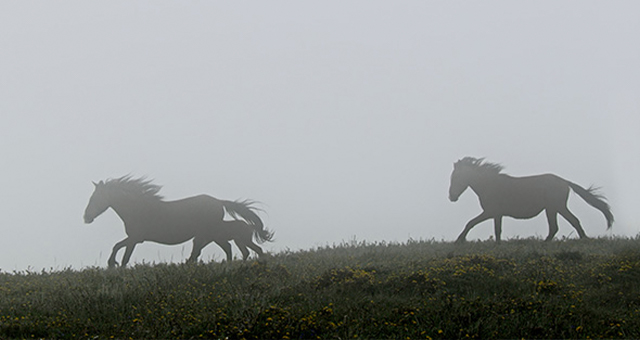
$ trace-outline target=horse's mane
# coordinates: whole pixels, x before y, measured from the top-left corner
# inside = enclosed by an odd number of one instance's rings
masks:
[[[122,177],[114,179],[109,179],[103,184],[106,186],[112,188],[117,188],[132,194],[139,195],[142,197],[155,199],[160,201],[164,199],[164,197],[158,194],[162,187],[152,183],[152,180],[145,178],[147,177],[133,178],[130,174]]]
[[[497,163],[485,162],[483,158],[465,157],[457,161],[454,166],[467,166],[475,168],[479,170],[497,174],[500,174],[504,167]]]

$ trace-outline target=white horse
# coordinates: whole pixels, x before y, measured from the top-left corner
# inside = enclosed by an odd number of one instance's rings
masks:
[[[242,217],[252,228],[257,242],[272,241],[273,233],[265,228],[251,201],[225,201],[206,195],[201,195],[174,201],[165,201],[158,193],[161,187],[143,178],[134,179],[129,176],[94,183],[95,189],[85,210],[84,217],[85,223],[90,223],[110,207],[114,210],[124,223],[127,238],[115,244],[108,260],[109,267],[117,266],[116,255],[121,248],[126,247],[121,266],[126,266],[136,245],[145,241],[151,241],[163,244],[175,245],[193,239],[193,247],[189,262],[195,262],[205,246],[211,242],[215,242],[226,252],[228,262],[232,259],[231,246],[229,242],[229,225],[224,223],[223,219],[225,209],[233,218]],[[244,256],[247,250],[239,246]]]

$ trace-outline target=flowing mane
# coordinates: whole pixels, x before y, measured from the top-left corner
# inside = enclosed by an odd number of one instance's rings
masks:
[[[128,175],[114,179],[109,179],[103,184],[109,188],[116,188],[131,194],[138,195],[145,198],[149,198],[161,201],[165,198],[158,194],[162,187],[151,182],[153,181],[143,177],[137,178],[133,178],[129,175]]]
[[[482,171],[491,172],[491,173],[500,174],[504,167],[497,163],[485,162],[483,158],[465,157],[454,164],[457,166],[462,165],[472,167]]]

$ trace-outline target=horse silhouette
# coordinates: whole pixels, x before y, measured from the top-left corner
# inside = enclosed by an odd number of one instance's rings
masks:
[[[494,222],[496,242],[500,242],[503,215],[519,219],[528,219],[536,216],[545,209],[550,231],[545,241],[551,241],[558,231],[557,214],[563,216],[576,230],[581,238],[587,238],[578,218],[566,208],[570,188],[589,204],[603,213],[607,222],[607,229],[611,228],[614,218],[604,196],[598,193],[596,188],[591,187],[587,189],[553,174],[546,174],[524,177],[514,177],[501,173],[503,167],[498,164],[486,162],[481,158],[465,157],[454,164],[449,191],[449,199],[453,202],[457,201],[460,195],[469,187],[475,192],[479,199],[483,212],[468,222],[456,242],[463,242],[471,229],[480,222],[493,218]]]
[[[272,240],[273,233],[264,227],[263,222],[257,214],[252,201],[230,201],[222,200],[206,195],[200,195],[173,201],[165,201],[158,193],[161,187],[144,178],[133,179],[130,175],[119,178],[94,183],[95,189],[85,210],[84,217],[85,223],[90,223],[109,208],[113,209],[122,220],[128,237],[115,244],[108,260],[109,267],[117,266],[116,257],[117,253],[121,248],[126,247],[120,266],[126,266],[136,245],[145,241],[150,241],[163,244],[174,245],[193,239],[193,247],[188,262],[195,262],[205,246],[212,242],[216,243],[225,251],[228,262],[232,260],[231,246],[228,240],[235,239],[229,228],[240,225],[223,222],[225,209],[235,220],[239,217],[247,221],[243,229],[244,233],[240,243],[254,250],[261,256],[262,251],[246,241],[246,227],[251,226],[253,235],[259,243]],[[237,243],[244,256],[248,251]]]
[[[254,251],[261,259],[264,258],[264,253],[261,247],[260,247],[252,241],[254,237],[258,239],[260,230],[257,229],[255,225],[251,225],[241,220],[235,220],[231,221],[223,221],[222,227],[214,231],[215,238],[229,241],[233,240],[236,245],[239,249],[243,256],[243,260],[246,260],[250,254],[248,248]]]

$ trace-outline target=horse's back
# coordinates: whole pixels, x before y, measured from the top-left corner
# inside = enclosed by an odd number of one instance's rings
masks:
[[[220,221],[224,218],[224,211],[222,203],[217,199],[208,195],[203,194],[177,200],[165,202],[165,206],[168,214],[172,217],[180,219],[182,223],[189,223],[190,220],[197,223]]]
[[[215,204],[215,202],[220,203],[220,200],[209,195],[205,194],[199,194],[201,195],[192,196],[172,201],[167,201],[167,203],[186,203],[191,204],[198,203],[211,204]]]
[[[497,213],[517,218],[530,218],[537,215],[543,210],[549,207],[556,207],[566,204],[569,192],[569,187],[566,181],[557,175],[551,174],[542,174],[522,177],[514,177],[506,175],[501,175],[501,180],[495,182],[491,189],[487,190],[480,198],[482,206],[486,210],[496,211]]]
[[[537,191],[552,192],[560,192],[558,193],[568,192],[569,188],[567,181],[557,175],[548,173],[549,174],[544,174],[519,177],[514,177],[506,175],[502,175],[506,179],[504,187],[512,190],[533,192]]]

